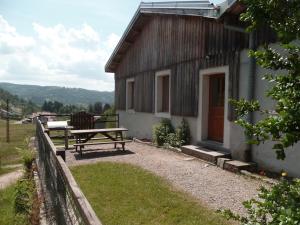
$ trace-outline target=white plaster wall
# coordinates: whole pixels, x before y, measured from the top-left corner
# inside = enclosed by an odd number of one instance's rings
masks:
[[[300,177],[300,143],[291,148],[287,149],[286,152],[287,157],[284,161],[278,160],[277,161],[275,152],[272,148],[274,143],[272,142],[268,142],[257,146],[253,146],[252,151],[252,159],[256,162],[262,167],[273,171],[280,172],[283,170],[287,171],[291,175],[296,177]],[[263,75],[271,71],[268,71],[260,67],[257,67],[257,73],[255,83],[255,98],[260,101],[261,105],[263,109],[270,109],[274,108],[274,103],[268,98],[265,95],[268,85],[267,81],[262,80]],[[260,116],[257,112],[254,116],[254,121],[256,122],[261,119],[261,114]],[[279,45],[275,44],[277,45],[272,45],[273,48],[279,49]]]
[[[275,152],[272,148],[273,144],[272,142],[268,142],[257,146],[256,145],[252,146],[252,160],[257,163],[258,163],[259,167],[264,168],[268,170],[276,172],[280,172],[283,170],[287,171],[290,175],[296,177],[300,177],[300,143],[291,148],[286,151],[287,155],[286,159],[283,161],[277,160]],[[273,108],[274,104],[270,99],[265,96],[265,93],[268,86],[268,82],[261,79],[267,71],[257,65],[256,73],[255,84],[255,99],[259,100],[261,104],[262,108],[267,109]],[[241,74],[240,81],[240,88],[239,93],[241,97],[246,97],[246,92],[247,80],[249,65],[249,61],[246,50],[244,50],[241,55],[241,65],[240,70]],[[231,133],[232,141],[231,150],[234,156],[238,158],[239,149],[243,149],[243,141],[246,139],[241,128],[236,125],[233,125],[236,127],[232,129],[232,135]],[[254,122],[257,122],[261,117],[257,112],[254,116]],[[273,47],[278,49],[278,45],[273,45]],[[245,143],[244,147],[246,147]]]
[[[152,139],[152,131],[153,125],[157,124],[158,123],[163,119],[160,117],[155,116],[155,114],[147,113],[133,112],[135,113],[123,111],[117,111],[118,114],[119,112],[120,120],[120,126],[123,127],[128,128],[127,136],[130,137],[143,138]],[[192,143],[196,145],[197,139],[196,141],[197,133],[197,118],[189,117],[184,117],[189,124],[190,129],[192,138]],[[180,123],[183,117],[175,116],[171,116],[172,125],[176,128]]]
[[[242,128],[234,123],[235,122],[231,122],[230,144],[230,148],[232,157],[235,159],[240,160],[244,160],[245,158],[245,152],[247,149],[246,139]],[[240,98],[246,98],[247,94],[247,88],[244,88],[248,85],[249,71],[249,63],[248,50],[245,50],[241,52],[240,59],[240,67],[239,90],[239,94]]]

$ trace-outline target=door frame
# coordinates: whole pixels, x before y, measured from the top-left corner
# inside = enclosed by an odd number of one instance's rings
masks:
[[[229,149],[230,147],[230,122],[227,117],[228,113],[228,109],[229,95],[228,96],[229,88],[229,66],[225,66],[221,67],[218,67],[200,70],[199,75],[199,102],[197,124],[197,141],[206,141],[208,136],[208,124],[209,102],[209,75],[224,74],[225,76],[225,84],[224,115],[224,132],[222,147]]]

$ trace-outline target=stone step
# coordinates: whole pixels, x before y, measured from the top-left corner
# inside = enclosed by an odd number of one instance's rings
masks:
[[[216,165],[218,160],[218,158],[230,158],[230,154],[225,152],[217,151],[210,150],[202,147],[192,145],[188,145],[186,146],[182,146],[181,149],[182,153],[196,157],[201,159],[212,163]]]
[[[228,149],[223,147],[222,143],[217,142],[208,140],[204,140],[206,141],[201,141],[197,143],[200,147],[207,149],[213,150],[216,151],[225,152],[229,153],[231,151]]]
[[[229,171],[236,173],[240,172],[241,170],[245,170],[251,172],[255,172],[257,168],[257,167],[256,163],[249,162],[245,162],[234,160],[224,161],[223,169]]]

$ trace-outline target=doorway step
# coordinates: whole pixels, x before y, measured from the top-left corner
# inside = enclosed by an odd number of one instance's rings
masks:
[[[182,146],[181,149],[182,153],[193,156],[197,158],[199,158],[203,160],[214,164],[217,165],[218,159],[219,158],[229,158],[231,157],[229,153],[218,151],[210,150],[206,148],[201,147],[192,145],[188,145],[186,146]]]
[[[181,149],[182,153],[193,156],[200,159],[208,162],[222,168],[222,169],[237,173],[243,170],[245,170],[251,172],[255,172],[256,170],[256,165],[255,163],[251,163],[234,160],[231,159],[231,154],[225,151],[213,150],[200,146],[190,145],[185,145],[187,146],[182,146]]]

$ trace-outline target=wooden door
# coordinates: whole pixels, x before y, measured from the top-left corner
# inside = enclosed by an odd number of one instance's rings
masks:
[[[223,142],[224,130],[224,111],[225,89],[225,75],[223,74],[219,74],[215,75],[210,75],[209,78],[209,102],[208,123],[208,139],[211,140],[219,142]]]

